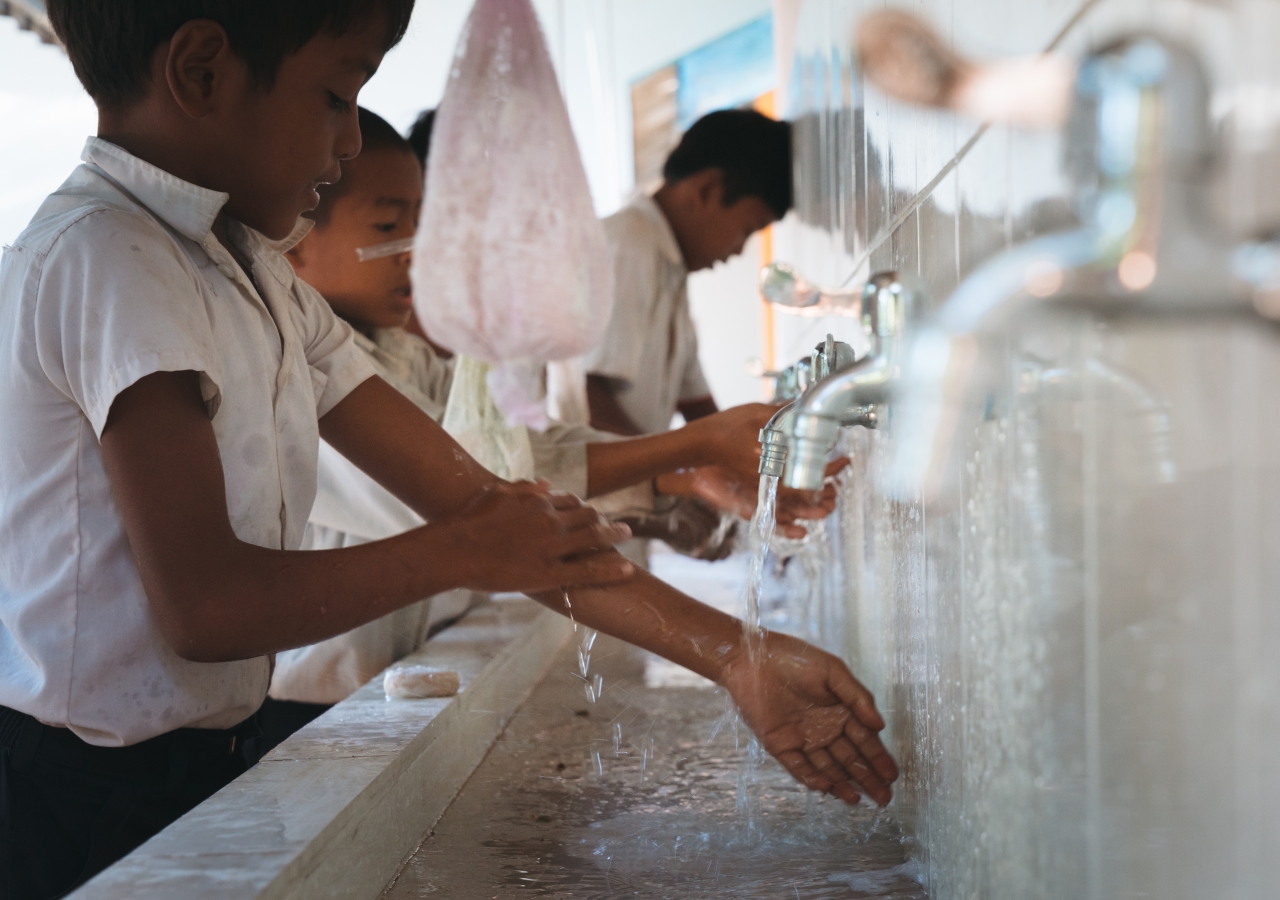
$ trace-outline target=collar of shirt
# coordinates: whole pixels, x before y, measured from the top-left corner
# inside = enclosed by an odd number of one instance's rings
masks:
[[[221,269],[230,266],[212,232],[215,220],[229,199],[229,195],[187,182],[133,155],[117,145],[96,137],[89,137],[80,158],[86,163],[95,167],[176,232],[204,247]],[[286,282],[288,273],[276,271],[276,267],[289,265],[282,255],[298,244],[314,226],[314,221],[300,217],[293,231],[283,240],[273,241],[250,228],[232,220],[228,232],[255,261],[266,263],[276,277]]]
[[[201,187],[179,178],[133,155],[119,146],[96,137],[89,137],[82,153],[82,160],[99,171],[177,233],[201,246],[222,275],[245,289],[267,307],[278,328],[286,359],[296,338],[292,322],[277,292],[270,291],[260,294],[258,287],[246,280],[231,254],[212,232],[213,225],[229,198],[228,194]],[[234,219],[228,219],[227,235],[252,263],[254,278],[261,278],[261,272],[269,273],[287,296],[295,276],[284,254],[303,239],[315,223],[301,216],[292,232],[284,240],[274,241]],[[281,391],[293,372],[290,366],[282,364],[277,377],[277,390]]]
[[[631,205],[653,223],[657,232],[660,236],[658,247],[665,257],[682,271],[686,270],[685,261],[674,232],[664,213],[654,198],[648,195],[643,195],[633,200]]]

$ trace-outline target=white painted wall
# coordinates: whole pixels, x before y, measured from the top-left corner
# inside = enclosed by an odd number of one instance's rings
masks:
[[[67,58],[59,48],[42,43],[33,33],[18,30],[16,19],[0,16],[0,245],[12,241],[23,230],[42,200],[64,180],[77,164],[86,137],[96,130],[96,109],[76,78]]]

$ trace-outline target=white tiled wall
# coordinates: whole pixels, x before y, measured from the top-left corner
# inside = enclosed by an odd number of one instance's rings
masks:
[[[1260,320],[1104,323],[1078,314],[1024,317],[987,351],[986,377],[970,400],[949,492],[933,504],[891,502],[876,490],[875,477],[894,441],[892,411],[882,432],[854,432],[855,465],[842,497],[850,663],[888,708],[893,742],[906,770],[895,811],[914,834],[934,898],[1251,898],[1280,896],[1280,656],[1269,649],[1280,637],[1280,409],[1280,341]],[[806,0],[800,23],[789,113],[799,127],[798,213],[778,234],[776,255],[822,283],[839,284],[889,267],[919,275],[935,308],[977,264],[1015,243],[1071,225],[1075,209],[1059,162],[1059,135],[990,127],[893,103],[858,82],[847,39],[859,16],[884,4],[851,0]],[[1054,42],[1077,57],[1104,39],[1142,29],[1170,36],[1198,50],[1211,72],[1225,163],[1216,194],[1221,227],[1238,235],[1271,230],[1280,206],[1275,164],[1280,6],[1272,2],[1210,3],[1104,0],[936,0],[903,5],[928,18],[967,56],[1038,52]],[[778,318],[781,363],[798,357],[828,330],[848,339],[853,321]],[[1158,447],[1142,422],[1151,402],[1168,410],[1172,439]]]

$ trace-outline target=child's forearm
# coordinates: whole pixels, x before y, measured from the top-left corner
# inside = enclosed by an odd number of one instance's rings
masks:
[[[604,588],[579,588],[568,591],[568,605],[563,590],[532,595],[542,604],[573,618],[577,622],[646,649],[720,684],[744,647],[742,624],[739,620],[691,598],[646,572],[638,572],[625,582]]]
[[[423,598],[468,585],[470,573],[446,525],[429,525],[386,540],[338,550],[308,552],[271,550],[240,542],[208,553],[204,564],[180,585],[146,584],[147,591],[161,631],[180,656],[197,662],[218,662],[257,657],[330,638]]]
[[[591,443],[587,445],[588,498],[608,494],[680,469],[709,464],[711,450],[686,429],[679,429],[668,433],[635,438],[628,440]]]
[[[588,444],[588,496],[598,496],[678,470],[709,466],[723,467],[741,478],[755,480],[757,473],[759,454],[758,432],[776,411],[775,407],[762,404],[749,404],[700,419],[672,432],[607,443]]]
[[[333,636],[421,598],[458,586],[494,591],[547,589],[553,586],[608,583],[631,576],[631,568],[615,554],[592,553],[625,538],[627,532],[603,524],[598,514],[567,495],[550,495],[544,486],[501,484],[460,452],[413,406],[397,430],[378,432],[378,419],[361,419],[380,405],[395,407],[397,394],[377,380],[335,409],[328,427],[341,449],[386,479],[385,487],[401,490],[400,498],[437,522],[388,540],[342,550],[306,552],[271,549],[242,541],[231,525],[219,447],[194,372],[150,374],[117,396],[101,437],[103,461],[156,625],[177,653],[192,661],[211,662],[253,657]]]

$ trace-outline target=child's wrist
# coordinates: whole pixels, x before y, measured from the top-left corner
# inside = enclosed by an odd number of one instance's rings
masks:
[[[719,464],[722,451],[720,445],[720,434],[711,424],[713,418],[707,417],[690,423],[673,433],[681,436],[685,442],[681,452],[683,467],[695,467]]]
[[[660,496],[692,496],[696,485],[696,471],[681,469],[672,472],[664,473],[656,477],[653,482],[655,493]]]

